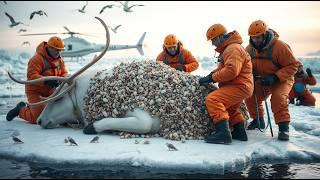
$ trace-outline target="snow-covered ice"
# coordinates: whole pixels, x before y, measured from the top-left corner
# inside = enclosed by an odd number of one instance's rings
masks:
[[[44,129],[37,125],[32,125],[20,119],[16,119],[11,122],[7,122],[4,115],[0,115],[0,156],[11,157],[35,162],[52,163],[63,163],[94,164],[108,165],[117,164],[136,166],[144,166],[156,168],[170,168],[205,169],[223,173],[224,170],[234,171],[241,170],[254,162],[300,161],[311,161],[320,158],[320,108],[290,106],[290,110],[292,114],[292,122],[290,128],[290,142],[282,142],[277,140],[277,126],[273,123],[273,130],[275,137],[271,137],[269,129],[262,133],[257,130],[252,131],[248,131],[249,141],[243,142],[234,140],[231,145],[208,144],[201,140],[188,140],[184,143],[164,139],[160,137],[156,138],[146,138],[120,139],[119,136],[106,133],[99,134],[99,143],[89,143],[95,135],[87,135],[83,134],[81,129],[75,129],[64,127],[56,129]],[[79,146],[71,146],[63,141],[68,136],[73,138],[77,142]],[[172,143],[180,151],[168,151],[166,142]],[[24,142],[23,144],[15,144],[12,139],[12,134],[14,134]],[[149,140],[151,144],[143,144],[144,140]],[[136,139],[140,141],[139,145],[134,143]]]
[[[146,166],[154,168],[189,169],[204,169],[222,173],[226,170],[234,171],[241,170],[253,163],[258,162],[276,162],[280,161],[291,162],[315,161],[320,159],[320,107],[307,107],[290,105],[290,111],[292,119],[290,126],[290,142],[282,142],[277,140],[277,135],[278,129],[274,122],[272,114],[271,115],[272,126],[275,137],[271,137],[270,130],[266,128],[265,132],[259,132],[258,130],[248,131],[249,142],[243,142],[234,140],[231,145],[208,144],[201,140],[187,140],[185,144],[178,141],[171,141],[160,137],[156,138],[148,138],[122,139],[118,136],[106,133],[99,134],[99,143],[89,143],[95,135],[86,135],[82,133],[82,129],[75,129],[64,127],[53,129],[44,129],[37,125],[33,125],[17,118],[10,122],[7,122],[4,113],[0,115],[0,156],[10,157],[35,162],[54,163],[64,163],[114,165]],[[16,96],[24,98],[24,86],[13,82],[9,80],[6,74],[7,69],[13,71],[17,76],[24,80],[26,71],[26,66],[28,59],[31,55],[25,54],[13,56],[4,51],[0,51],[0,109],[10,103],[3,100],[3,97],[11,97]],[[205,76],[212,70],[215,65],[210,58],[204,57],[199,59],[201,67],[194,74]],[[125,59],[111,59],[103,58],[96,66],[112,67],[121,62],[133,60],[129,58]],[[306,60],[301,58],[306,67],[313,69],[318,80],[320,71],[317,59],[313,60]],[[67,61],[66,64],[72,74],[90,60],[91,56],[88,56],[86,61],[75,62]],[[74,146],[64,143],[64,139],[69,136],[73,138],[80,146]],[[11,135],[13,134],[25,142],[22,144],[14,144]],[[169,151],[166,145],[167,141],[171,143],[180,150],[178,151]],[[149,140],[151,144],[143,144],[144,140]],[[139,145],[134,143],[136,139],[140,141]],[[319,84],[314,89],[318,92]],[[145,60],[145,58],[141,58],[137,60]],[[270,109],[270,101],[267,101]],[[319,101],[319,95],[316,100]],[[267,117],[265,113],[265,121]]]

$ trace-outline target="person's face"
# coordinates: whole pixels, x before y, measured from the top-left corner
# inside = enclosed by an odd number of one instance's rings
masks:
[[[49,52],[52,57],[57,58],[61,55],[61,50],[59,50],[49,46],[48,49]]]
[[[213,46],[217,47],[219,42],[219,38],[218,37],[216,38],[211,39],[211,42]]]
[[[257,46],[259,46],[263,43],[264,39],[264,35],[262,33],[262,35],[254,37],[251,37],[252,42]]]
[[[211,42],[213,46],[218,47],[222,42],[222,36],[218,36],[218,37],[211,39]]]
[[[167,47],[166,48],[170,55],[174,55],[177,51],[178,46],[176,44],[175,46]]]

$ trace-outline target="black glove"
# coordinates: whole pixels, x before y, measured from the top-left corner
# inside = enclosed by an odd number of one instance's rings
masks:
[[[59,86],[60,84],[61,83],[57,80],[50,80],[46,81],[43,83],[51,88],[55,88]]]
[[[261,85],[264,86],[270,86],[278,82],[279,82],[279,78],[274,74],[275,75],[271,75],[269,76],[263,77],[259,80],[261,80]]]
[[[204,86],[203,85],[211,82],[215,83],[215,81],[213,81],[212,77],[212,73],[210,73],[210,74],[206,76],[199,79],[199,82],[200,86]]]
[[[306,71],[309,77],[312,77],[313,76],[310,68],[307,68]]]
[[[178,66],[176,69],[176,70],[181,71],[185,71],[184,66]]]

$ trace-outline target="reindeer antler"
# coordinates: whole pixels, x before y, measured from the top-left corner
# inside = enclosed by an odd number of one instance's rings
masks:
[[[66,94],[67,92],[71,90],[75,83],[74,79],[86,70],[93,65],[104,56],[104,55],[107,51],[109,47],[110,41],[110,36],[108,28],[104,21],[98,17],[94,17],[100,21],[105,29],[106,33],[106,45],[103,50],[99,55],[94,57],[92,61],[73,74],[69,77],[64,77],[54,76],[44,77],[40,79],[28,81],[20,81],[13,78],[10,73],[8,73],[11,79],[19,83],[24,82],[25,84],[28,83],[42,82],[46,80],[63,80],[63,81],[53,94],[46,98],[42,101],[36,103],[30,104],[28,105],[33,106],[37,106],[50,102],[59,98]],[[59,94],[63,87],[66,83],[69,85],[64,91]]]
[[[8,74],[10,78],[11,79],[16,82],[22,84],[37,84],[41,82],[43,82],[49,80],[55,80],[62,81],[66,80],[66,77],[56,76],[47,76],[33,80],[19,80],[13,77],[11,73],[8,70]]]

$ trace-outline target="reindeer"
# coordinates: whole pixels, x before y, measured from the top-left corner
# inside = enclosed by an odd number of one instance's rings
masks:
[[[156,117],[152,117],[149,113],[137,108],[132,111],[128,111],[124,118],[105,118],[93,123],[88,123],[88,121],[84,119],[85,115],[84,107],[85,108],[84,98],[89,87],[91,77],[92,79],[98,70],[85,71],[101,59],[107,51],[110,43],[110,35],[107,26],[102,19],[95,17],[97,19],[101,22],[106,32],[106,44],[104,49],[99,55],[94,57],[92,61],[70,76],[66,77],[52,76],[48,76],[34,80],[23,81],[15,78],[8,72],[9,77],[14,81],[21,84],[34,84],[43,82],[49,80],[58,80],[62,82],[60,86],[55,91],[53,94],[47,97],[41,97],[42,101],[36,103],[28,104],[30,106],[38,106],[43,104],[47,104],[37,120],[37,124],[44,128],[56,128],[58,125],[68,123],[81,123],[84,127],[84,133],[89,134],[97,133],[106,130],[110,130],[123,131],[142,134],[145,133],[155,133],[160,131],[160,120]]]
[[[160,122],[159,117],[153,116],[148,112],[137,107],[132,111],[128,110],[123,118],[114,118],[110,117],[89,123],[90,121],[83,117],[86,117],[85,104],[84,100],[87,94],[87,91],[90,87],[90,82],[95,76],[99,70],[98,69],[86,70],[89,68],[102,58],[107,51],[110,41],[109,31],[107,26],[100,18],[95,17],[101,22],[105,29],[106,33],[106,45],[103,50],[99,55],[94,57],[92,61],[70,76],[66,77],[49,76],[33,80],[25,81],[17,80],[8,72],[9,77],[16,82],[23,84],[33,84],[43,82],[49,80],[58,80],[62,82],[60,86],[56,89],[54,93],[48,97],[42,97],[42,101],[27,105],[32,106],[47,104],[37,120],[37,123],[44,128],[55,128],[60,125],[66,123],[77,124],[81,123],[84,127],[83,133],[87,134],[95,134],[106,130],[113,131],[123,131],[125,132],[142,134],[149,133],[156,133],[160,132]],[[99,73],[99,78],[103,79],[103,76],[112,76],[112,70],[107,70],[106,73]]]

